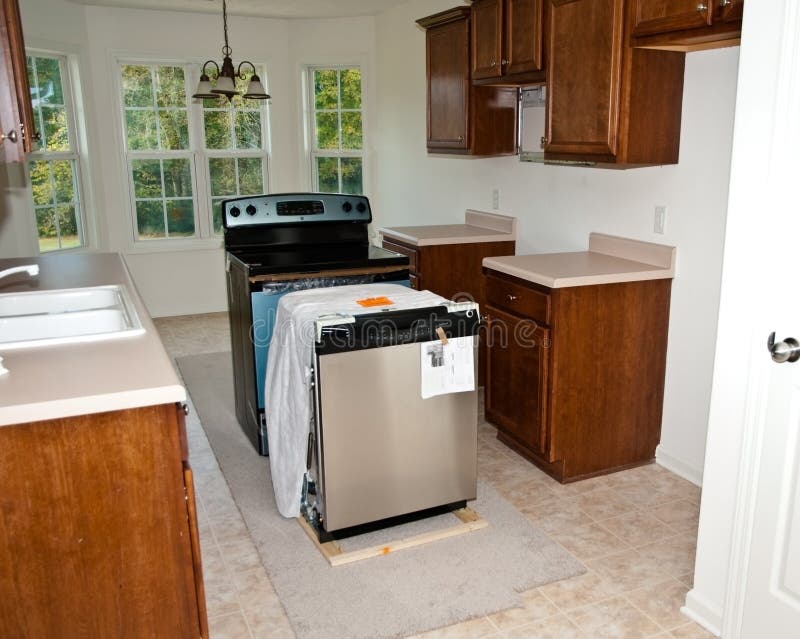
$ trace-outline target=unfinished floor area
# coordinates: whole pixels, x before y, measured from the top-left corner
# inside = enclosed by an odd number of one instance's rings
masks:
[[[496,430],[484,421],[479,426],[478,475],[488,481],[535,524],[587,566],[586,574],[523,592],[523,606],[415,636],[427,639],[627,639],[650,638],[699,639],[713,637],[679,612],[692,581],[701,489],[655,464],[567,485],[558,484],[496,439]],[[202,429],[193,426],[188,433],[196,486],[205,586],[212,639],[281,639],[295,636],[267,575]],[[168,352],[173,357],[230,349],[227,313],[156,319],[156,325]]]

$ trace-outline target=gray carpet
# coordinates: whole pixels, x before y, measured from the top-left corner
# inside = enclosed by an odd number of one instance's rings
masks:
[[[230,352],[186,356],[176,360],[207,437],[296,634],[300,639],[374,639],[407,636],[519,605],[521,591],[585,572],[584,566],[535,527],[486,482],[479,482],[478,499],[469,505],[490,523],[486,529],[346,565],[331,568],[294,519],[287,520],[278,514],[272,492],[267,458],[259,457],[239,427],[234,414]],[[361,543],[357,538],[348,540],[346,550],[375,543],[374,537]],[[385,533],[396,540],[419,530]],[[452,526],[451,514],[430,525]]]

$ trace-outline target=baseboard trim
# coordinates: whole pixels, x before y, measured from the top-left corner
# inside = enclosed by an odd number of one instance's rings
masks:
[[[687,594],[685,604],[681,609],[681,612],[690,619],[697,623],[717,637],[721,637],[722,619],[722,611],[712,604],[695,589],[691,589]]]
[[[660,444],[656,450],[656,463],[685,479],[698,486],[702,486],[702,470],[698,470],[690,466],[680,459],[665,451]]]

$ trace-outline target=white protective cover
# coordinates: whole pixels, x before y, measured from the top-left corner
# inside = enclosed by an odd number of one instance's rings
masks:
[[[398,284],[368,284],[306,290],[290,293],[282,297],[279,303],[268,359],[265,388],[266,401],[265,406],[271,476],[279,512],[285,517],[299,517],[303,475],[306,469],[307,438],[310,430],[311,408],[309,384],[315,338],[314,321],[321,316],[338,313],[353,315],[378,312],[384,308],[394,310],[421,308],[446,304],[446,299],[428,291],[417,291]],[[390,306],[363,307],[356,301],[384,296],[394,303]]]

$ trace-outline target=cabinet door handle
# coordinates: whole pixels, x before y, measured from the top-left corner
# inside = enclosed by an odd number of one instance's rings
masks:
[[[704,2],[700,2],[697,6],[697,11],[701,13],[706,11],[708,8],[708,4]]]
[[[731,0],[720,0],[719,5],[719,6],[723,8],[730,5],[731,4]]]
[[[16,143],[18,139],[17,135],[16,130],[12,129],[11,131],[6,134],[0,134],[0,144],[6,140],[10,141],[12,143]]]
[[[546,137],[544,136],[542,136],[540,140],[540,145],[542,149],[544,149],[546,145],[547,141]]]
[[[458,142],[462,142],[464,141],[464,137],[463,136],[459,136],[458,138]]]
[[[490,63],[490,67],[493,68],[497,66],[497,64],[495,60],[492,60]]]
[[[507,296],[508,301],[512,302],[517,300],[518,298],[518,296],[511,294],[507,294],[506,298]]]
[[[508,65],[510,62],[510,61],[506,59],[502,59],[504,60],[501,60],[501,64],[504,66]]]

